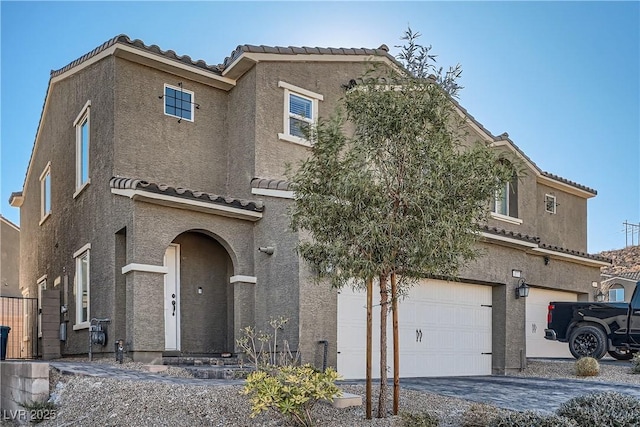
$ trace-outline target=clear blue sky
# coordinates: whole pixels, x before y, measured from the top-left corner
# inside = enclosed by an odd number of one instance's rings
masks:
[[[8,206],[9,193],[21,190],[46,92],[50,70],[60,68],[120,33],[217,65],[239,44],[250,44],[343,47],[378,47],[383,42],[393,49],[408,24],[423,34],[422,44],[432,44],[441,65],[463,64],[461,104],[495,135],[505,132],[541,169],[598,190],[598,196],[588,202],[588,248],[591,253],[624,247],[623,221],[640,222],[640,2],[280,2],[1,2],[1,214],[19,224],[19,209]]]

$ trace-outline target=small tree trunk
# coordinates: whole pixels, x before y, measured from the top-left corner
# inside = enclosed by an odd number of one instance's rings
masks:
[[[391,275],[391,292],[393,339],[393,349],[394,371],[393,398],[393,414],[398,416],[399,406],[400,385],[399,374],[399,347],[398,302],[396,275],[394,271]]]
[[[387,278],[386,276],[380,276],[380,302],[381,300],[380,308],[381,312],[380,323],[380,385],[377,418],[386,418],[387,385],[387,336],[386,332],[388,307]]]
[[[369,278],[366,283],[367,289],[367,299],[366,308],[367,312],[366,327],[366,419],[372,419],[372,325],[373,279]]]

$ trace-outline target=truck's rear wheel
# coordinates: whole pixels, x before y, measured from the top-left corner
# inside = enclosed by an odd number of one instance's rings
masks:
[[[596,359],[600,359],[607,353],[607,338],[603,330],[598,327],[590,325],[585,325],[577,328],[570,333],[569,344],[569,349],[572,355],[577,359],[584,357],[592,357]]]
[[[608,351],[608,354],[615,359],[620,360],[631,360],[634,356],[634,352],[628,351],[620,351],[616,349],[617,350],[614,350]]]

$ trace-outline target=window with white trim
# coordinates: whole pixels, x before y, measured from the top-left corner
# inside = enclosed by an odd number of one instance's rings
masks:
[[[76,190],[73,197],[76,197],[90,182],[90,166],[89,162],[90,144],[90,108],[91,102],[88,101],[74,122],[74,124],[76,131]]]
[[[90,317],[90,244],[87,244],[74,254],[75,262],[75,294],[76,320],[73,329],[75,330],[89,327]]]
[[[546,194],[545,197],[545,211],[552,214],[556,214],[556,209],[557,205],[555,196],[550,194]]]
[[[313,92],[287,83],[279,80],[278,87],[284,88],[284,132],[278,134],[279,139],[304,145],[310,146],[313,139],[312,135],[313,127],[317,122],[318,108],[318,102],[323,100],[323,96]]]
[[[611,286],[611,287],[608,291],[608,301],[611,302],[624,302],[625,298],[625,292],[624,287],[620,284],[615,284]]]
[[[194,107],[195,103],[194,98],[194,92],[185,89],[181,87],[181,83],[179,87],[164,84],[164,114],[169,116],[176,117],[181,120],[194,121]]]
[[[504,217],[518,218],[518,178],[516,173],[514,172],[511,181],[503,183],[502,187],[496,191],[492,205],[492,213]],[[506,160],[501,162],[506,163]]]
[[[494,198],[493,208],[493,212],[499,214],[507,216],[509,215],[509,183],[507,182],[498,190],[496,192]]]
[[[42,292],[47,289],[47,275],[43,275],[37,282],[38,296],[38,314],[37,319],[38,325],[38,337],[42,337]]]
[[[51,178],[50,161],[46,166],[40,177],[40,185],[41,207],[41,216],[40,225],[51,213]]]

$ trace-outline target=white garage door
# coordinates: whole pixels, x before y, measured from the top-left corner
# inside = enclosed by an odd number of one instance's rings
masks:
[[[409,296],[399,303],[400,377],[491,375],[491,342],[492,287],[434,280],[424,280],[410,290]],[[364,291],[354,291],[345,287],[338,296],[338,350],[337,369],[345,379],[365,379],[366,347],[366,300]],[[379,331],[380,325],[379,288],[374,287],[373,338],[373,378],[379,378]],[[392,378],[393,366],[391,314],[389,314],[387,331],[388,341],[388,376]]]
[[[544,331],[547,327],[547,315],[549,302],[554,301],[564,301],[577,302],[577,293],[561,291],[531,288],[526,300],[526,357],[533,357],[562,358],[572,358],[567,343],[546,340],[544,337]]]

